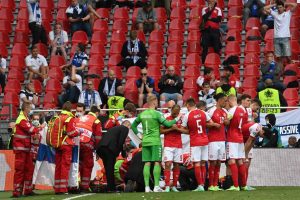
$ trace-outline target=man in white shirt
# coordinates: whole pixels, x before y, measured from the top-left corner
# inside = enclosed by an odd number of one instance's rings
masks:
[[[31,55],[28,55],[25,59],[26,66],[28,70],[28,80],[30,81],[34,78],[39,78],[43,80],[43,82],[46,78],[47,80],[49,68],[48,70],[48,64],[44,56],[38,54],[38,48],[35,46],[33,46]]]
[[[55,26],[55,30],[50,32],[49,33],[49,37],[51,44],[51,48],[52,48],[51,52],[51,56],[59,54],[63,56],[64,56],[65,60],[67,60],[66,50],[66,46],[68,42],[68,36],[66,31],[62,30],[62,25],[59,23],[58,22]]]
[[[6,78],[5,74],[7,63],[5,57],[4,59],[0,53],[0,83],[2,90],[2,94],[4,91],[4,89],[6,84],[5,80],[6,82]]]
[[[90,81],[87,81],[87,88],[81,92],[78,102],[84,104],[87,109],[91,108],[91,106],[96,105],[94,106],[100,107],[102,104],[98,91],[94,90],[94,86],[92,81],[88,80]]]
[[[274,18],[274,43],[275,53],[276,57],[281,59],[281,63],[285,57],[286,58],[290,61],[291,52],[290,39],[290,22],[292,14],[292,12],[296,9],[297,5],[296,3],[284,3],[283,1],[279,0],[275,4],[271,4],[267,6],[264,7],[264,9],[267,14],[271,14]],[[277,11],[270,9],[274,6],[278,7],[277,8]],[[290,6],[290,8],[287,12],[285,8],[287,7]]]
[[[33,85],[30,81],[26,83],[25,86],[24,90],[21,90],[19,95],[20,97],[20,105],[21,105],[26,102],[27,103],[31,103],[32,108],[34,109],[36,105],[37,107],[38,105],[38,94],[36,93]]]

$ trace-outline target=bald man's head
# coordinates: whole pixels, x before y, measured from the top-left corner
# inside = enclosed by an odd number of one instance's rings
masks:
[[[175,70],[174,66],[169,66],[167,69],[167,74],[168,74],[172,76],[175,74]]]
[[[109,70],[108,75],[109,79],[113,80],[114,78],[115,80],[116,75],[115,77],[115,72],[113,70]]]

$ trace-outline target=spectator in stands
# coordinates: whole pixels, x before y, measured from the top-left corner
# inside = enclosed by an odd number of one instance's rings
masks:
[[[201,100],[205,102],[208,107],[212,106],[212,104],[215,104],[215,101],[213,97],[215,93],[215,90],[213,89],[211,89],[210,84],[208,82],[204,82],[203,85],[203,89],[198,92],[199,100]]]
[[[26,66],[28,70],[28,80],[30,81],[33,79],[40,79],[44,81],[44,86],[45,84],[45,82],[48,76],[48,70],[49,72],[48,64],[44,56],[39,54],[38,52],[38,48],[35,46],[34,45],[31,51],[32,52],[30,56],[29,54],[25,59]]]
[[[262,19],[261,34],[264,39],[265,33],[266,35],[267,30],[272,29],[274,29],[274,17],[270,14],[266,14],[268,13],[264,11],[266,10],[263,10],[263,11],[264,16],[263,14]],[[270,8],[271,10],[275,11],[277,10],[276,6],[274,6]],[[271,5],[271,2],[270,3]]]
[[[54,31],[50,31],[49,34],[50,43],[51,47],[51,56],[57,55],[61,55],[64,56],[65,60],[67,60],[66,47],[66,46],[68,43],[68,36],[67,32],[62,29],[62,24],[58,23],[55,26],[55,27]]]
[[[96,105],[99,109],[102,104],[100,96],[98,92],[99,91],[94,90],[94,86],[93,82],[89,80],[88,82],[87,80],[87,88],[81,92],[78,102],[80,103],[84,103],[85,107],[89,109],[90,107]]]
[[[71,64],[67,64],[60,67],[63,68],[69,66],[75,67],[76,73],[80,75],[83,80],[84,78],[84,74],[83,72],[85,68],[87,65],[88,57],[86,53],[85,52],[85,45],[81,43],[80,42],[77,46],[76,51],[72,59]]]
[[[122,66],[124,66],[127,71],[129,67],[132,66],[138,66],[141,68],[145,68],[147,64],[145,60],[145,59],[147,55],[148,54],[146,49],[144,43],[137,38],[137,32],[136,30],[132,30],[130,33],[130,40],[126,41],[123,45],[121,53],[123,60],[117,65]]]
[[[285,107],[288,105],[286,100],[280,91],[274,87],[272,80],[273,79],[266,79],[265,82],[265,88],[262,90],[258,92],[258,97],[262,104],[262,107],[265,107],[261,109],[262,114],[263,113],[277,113],[284,112],[287,110],[285,109],[266,108],[269,107]]]
[[[171,11],[171,1],[169,0],[161,0],[163,1],[159,0],[161,1],[157,0],[151,0],[153,9],[155,7],[164,7],[166,11],[167,16],[170,17]]]
[[[0,53],[0,84],[2,89],[2,93],[4,93],[4,91],[6,83],[6,79],[5,72],[7,67],[7,63],[5,57],[4,59]]]
[[[96,2],[96,8],[111,8],[115,6],[115,0],[100,0]]]
[[[27,7],[29,15],[29,29],[31,30],[32,36],[32,46],[33,46],[37,43],[41,42],[47,45],[47,35],[45,29],[42,24],[42,17],[41,10],[39,6],[39,1],[37,0],[29,0],[31,1],[27,1]]]
[[[297,138],[294,136],[290,136],[288,140],[288,145],[285,146],[285,148],[295,148],[297,144]]]
[[[102,19],[98,13],[97,13],[95,9],[96,7],[97,0],[79,0],[79,4],[84,6],[87,11],[89,12],[90,18],[90,22],[91,26],[93,26],[95,19],[96,16],[98,19]]]
[[[79,30],[85,31],[90,39],[92,37],[92,33],[90,24],[89,22],[90,16],[86,7],[78,3],[78,0],[72,0],[72,2],[70,6],[66,9],[66,13],[69,21],[70,23],[71,34],[73,35],[73,33]]]
[[[222,77],[220,81],[221,83],[221,84],[216,90],[216,94],[220,93],[224,93],[227,96],[231,95],[235,95],[236,97],[237,93],[234,87],[231,86],[229,81],[228,77]]]
[[[233,67],[229,65],[230,66],[225,66],[224,69],[224,76],[228,78],[229,80],[229,84],[237,90],[241,87],[241,83],[238,78],[234,75],[235,71]]]
[[[120,7],[129,7],[127,8],[133,9],[134,7],[134,2],[129,0],[116,0],[116,5]]]
[[[38,99],[39,98],[37,93],[35,93],[35,90],[33,85],[32,82],[28,81],[25,83],[25,87],[24,89],[20,91],[20,105],[21,105],[26,102],[26,103],[30,103],[33,109],[39,104]]]
[[[262,91],[265,86],[264,81],[267,79],[271,79],[273,83],[274,88],[275,88],[282,92],[285,88],[285,87],[280,81],[280,76],[282,67],[283,68],[282,64],[275,61],[274,53],[272,52],[267,52],[265,55],[265,59],[261,64],[260,68],[262,73],[262,80],[258,85],[258,91]]]
[[[183,86],[183,81],[182,83],[181,77],[175,74],[175,71],[174,66],[169,66],[167,70],[167,72],[160,80],[158,86],[160,90],[161,95],[160,96],[160,105],[164,105],[167,101],[172,100],[176,101],[181,107],[183,105],[181,90]]]
[[[279,0],[276,3],[277,11],[273,11],[271,8],[276,4],[272,4],[264,7],[264,9],[267,14],[271,14],[274,18],[274,44],[275,54],[277,58],[281,60],[282,64],[285,58],[289,63],[291,54],[290,37],[290,22],[292,14],[295,10],[298,4],[294,3],[287,3],[289,2],[284,3],[283,1]],[[287,7],[290,6],[290,8],[287,12],[284,7]]]
[[[243,1],[242,1],[244,5],[243,14],[244,27],[245,25],[246,27],[246,23],[249,17],[256,17],[260,18],[262,14],[264,9],[263,9],[265,5],[265,1],[257,0],[245,0]]]
[[[204,82],[209,82],[210,86],[212,89],[216,89],[220,82],[220,81],[216,79],[214,72],[211,68],[209,68],[205,67],[204,69],[204,73],[203,77],[202,75],[197,78],[197,84],[200,86],[198,87],[202,87]]]
[[[144,31],[144,33],[150,32],[148,33],[150,33],[155,29],[159,29],[159,24],[158,26],[156,12],[153,8],[150,1],[147,1],[144,5],[142,9],[141,7],[138,11],[137,19],[136,20],[138,29]]]
[[[208,0],[208,7],[204,7],[202,10],[202,21],[200,27],[200,28],[202,32],[202,42],[201,42],[203,50],[202,55],[202,62],[204,62],[206,57],[208,53],[208,47],[212,46],[214,50],[215,53],[220,54],[220,51],[222,46],[221,42],[220,25],[222,18],[222,13],[221,9],[217,6],[217,4],[215,0]]]
[[[147,69],[145,68],[141,70],[141,78],[136,81],[136,84],[139,92],[139,96],[138,105],[139,107],[143,107],[143,105],[147,97],[152,95],[156,95],[156,93],[154,87],[154,79],[150,78],[152,77],[147,76]]]
[[[102,79],[99,85],[98,91],[100,95],[102,103],[103,106],[107,105],[107,101],[110,96],[115,96],[118,89],[118,88],[122,87],[122,80],[116,78],[115,72],[113,70],[109,70],[108,73],[108,77]]]
[[[65,69],[66,76],[63,79],[63,86],[65,90],[64,91],[58,98],[59,102],[59,104],[62,108],[62,106],[65,102],[69,101],[72,103],[77,103],[78,101],[79,96],[82,90],[82,79],[80,75],[76,74],[76,72],[75,67],[69,67]]]

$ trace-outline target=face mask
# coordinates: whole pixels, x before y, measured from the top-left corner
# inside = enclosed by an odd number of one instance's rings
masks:
[[[77,112],[76,111],[75,116],[79,118],[79,117],[83,116],[83,113],[79,112]]]
[[[39,120],[33,120],[32,123],[33,126],[38,127],[40,125]]]

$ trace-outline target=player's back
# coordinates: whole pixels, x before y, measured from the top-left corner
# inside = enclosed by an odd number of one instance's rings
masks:
[[[242,107],[238,106],[236,106],[229,109],[229,113],[232,115],[232,119],[230,121],[229,130],[228,128],[227,135],[227,141],[230,142],[241,143],[243,142],[243,138],[242,131],[243,120],[245,120],[246,111]]]
[[[222,141],[226,141],[225,130],[224,120],[227,119],[227,114],[225,110],[221,108],[213,107],[208,111],[208,115],[211,117],[212,121],[221,125],[221,127],[219,128],[212,127],[208,129],[208,136],[209,142]]]
[[[171,147],[182,148],[181,132],[174,130],[164,134],[164,146],[167,147]],[[180,127],[181,127],[182,121],[180,120],[179,119],[176,123],[177,126]],[[171,115],[166,118],[169,121],[174,119]]]

